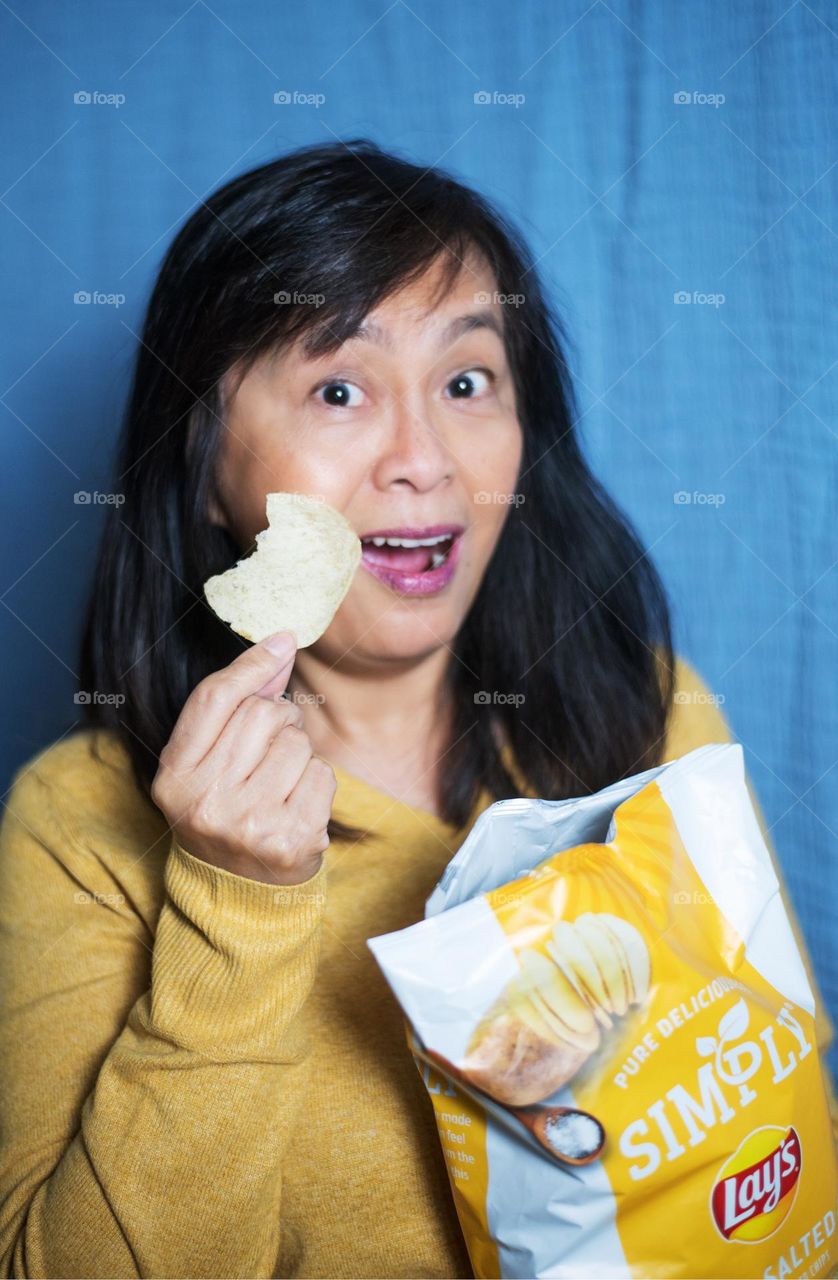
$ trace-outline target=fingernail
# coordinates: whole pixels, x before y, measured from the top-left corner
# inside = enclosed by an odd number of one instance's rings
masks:
[[[268,638],[263,642],[265,647],[276,657],[281,660],[286,661],[292,657],[296,648],[296,643],[294,635],[287,631],[282,631]]]

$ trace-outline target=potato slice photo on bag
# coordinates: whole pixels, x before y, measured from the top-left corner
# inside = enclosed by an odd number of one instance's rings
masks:
[[[576,919],[573,926],[584,940],[595,959],[603,980],[605,991],[608,998],[608,1012],[621,1016],[627,1011],[629,1003],[629,980],[622,955],[618,950],[618,945],[613,935],[608,932],[599,920],[598,916],[591,913],[585,913]]]
[[[522,972],[509,980],[503,993],[499,998],[495,1007],[497,1013],[502,1014],[508,1013],[524,1022],[541,1039],[554,1044],[565,1043],[556,1029],[554,1020],[549,1019],[545,1011],[535,1006],[531,998],[532,992],[530,984]]]
[[[473,1032],[462,1071],[465,1078],[506,1106],[524,1106],[544,1100],[570,1082],[598,1050],[619,1017],[648,996],[652,965],[644,938],[632,924],[612,914],[584,912],[574,921],[556,921],[547,943],[548,956],[530,946],[517,952],[519,968]]]
[[[610,1004],[596,960],[579,931],[569,922],[560,919],[553,927],[551,938],[547,945],[547,951],[555,963],[574,985],[580,996],[590,1004],[597,1019],[607,1031],[614,1025],[608,1011]]]
[[[317,497],[288,492],[268,493],[266,507],[268,527],[256,535],[255,551],[232,567],[204,582],[205,598],[219,617],[247,640],[257,643],[278,631],[293,632],[299,649],[313,644],[326,631],[348,591],[361,558],[361,542],[351,525],[339,511]]]
[[[599,913],[598,919],[616,938],[621,948],[626,964],[630,985],[629,1004],[640,1004],[648,994],[651,978],[651,961],[645,941],[634,926],[620,917],[607,913]]]
[[[597,1047],[600,1037],[593,1013],[560,969],[539,952],[528,948],[520,952],[518,958],[529,992],[530,998],[539,1010],[543,1011],[559,1039],[587,1052],[591,1052]]]

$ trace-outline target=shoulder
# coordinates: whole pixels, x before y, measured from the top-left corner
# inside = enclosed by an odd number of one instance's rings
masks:
[[[41,749],[18,768],[12,779],[13,787],[31,775],[39,779],[46,785],[56,783],[63,778],[66,786],[81,789],[102,779],[108,772],[122,774],[128,770],[128,757],[124,747],[112,731],[101,729],[78,728]]]
[[[724,696],[713,691],[695,666],[678,654],[675,658],[673,699],[662,758],[664,762],[677,758],[706,743],[732,741],[732,733],[723,712]]]
[[[128,751],[112,731],[100,729],[79,729],[40,750],[16,771],[4,802],[2,853],[5,873],[10,871],[12,862],[25,862],[33,875],[37,864],[46,872],[59,870],[93,892],[111,893],[116,882],[143,897],[142,885],[160,875],[169,845],[164,818],[134,781]]]
[[[13,776],[9,796],[32,810],[35,817],[38,812],[58,816],[77,827],[80,834],[88,823],[95,824],[110,818],[116,821],[126,819],[126,810],[141,812],[149,805],[134,782],[127,750],[112,731],[100,729],[79,729],[40,750],[20,767]]]

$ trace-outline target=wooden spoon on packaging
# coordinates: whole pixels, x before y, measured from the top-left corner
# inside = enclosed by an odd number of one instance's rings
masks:
[[[563,1106],[540,1107],[536,1106],[520,1107],[499,1104],[513,1114],[533,1135],[549,1154],[564,1164],[579,1166],[590,1164],[600,1157],[605,1143],[605,1130],[598,1119],[586,1111]],[[459,1069],[442,1055],[430,1050],[417,1048],[414,1044],[414,1052],[455,1080],[480,1093],[485,1093],[467,1079]]]

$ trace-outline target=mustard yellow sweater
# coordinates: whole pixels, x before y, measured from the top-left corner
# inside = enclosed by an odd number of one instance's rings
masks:
[[[172,840],[160,813],[133,787],[125,753],[111,734],[78,730],[37,755],[15,775],[0,833],[0,1136],[0,1275],[28,1277],[465,1277],[472,1274],[453,1205],[431,1106],[405,1041],[401,1014],[366,945],[366,939],[421,919],[425,900],[465,834],[339,770],[335,815],[375,833],[363,845],[331,844],[316,875],[300,886],[280,888],[242,878],[202,862]],[[663,759],[672,759],[705,742],[730,740],[728,728],[694,669],[680,661],[675,712]],[[821,1044],[828,1043],[832,1030],[820,1004]]]

